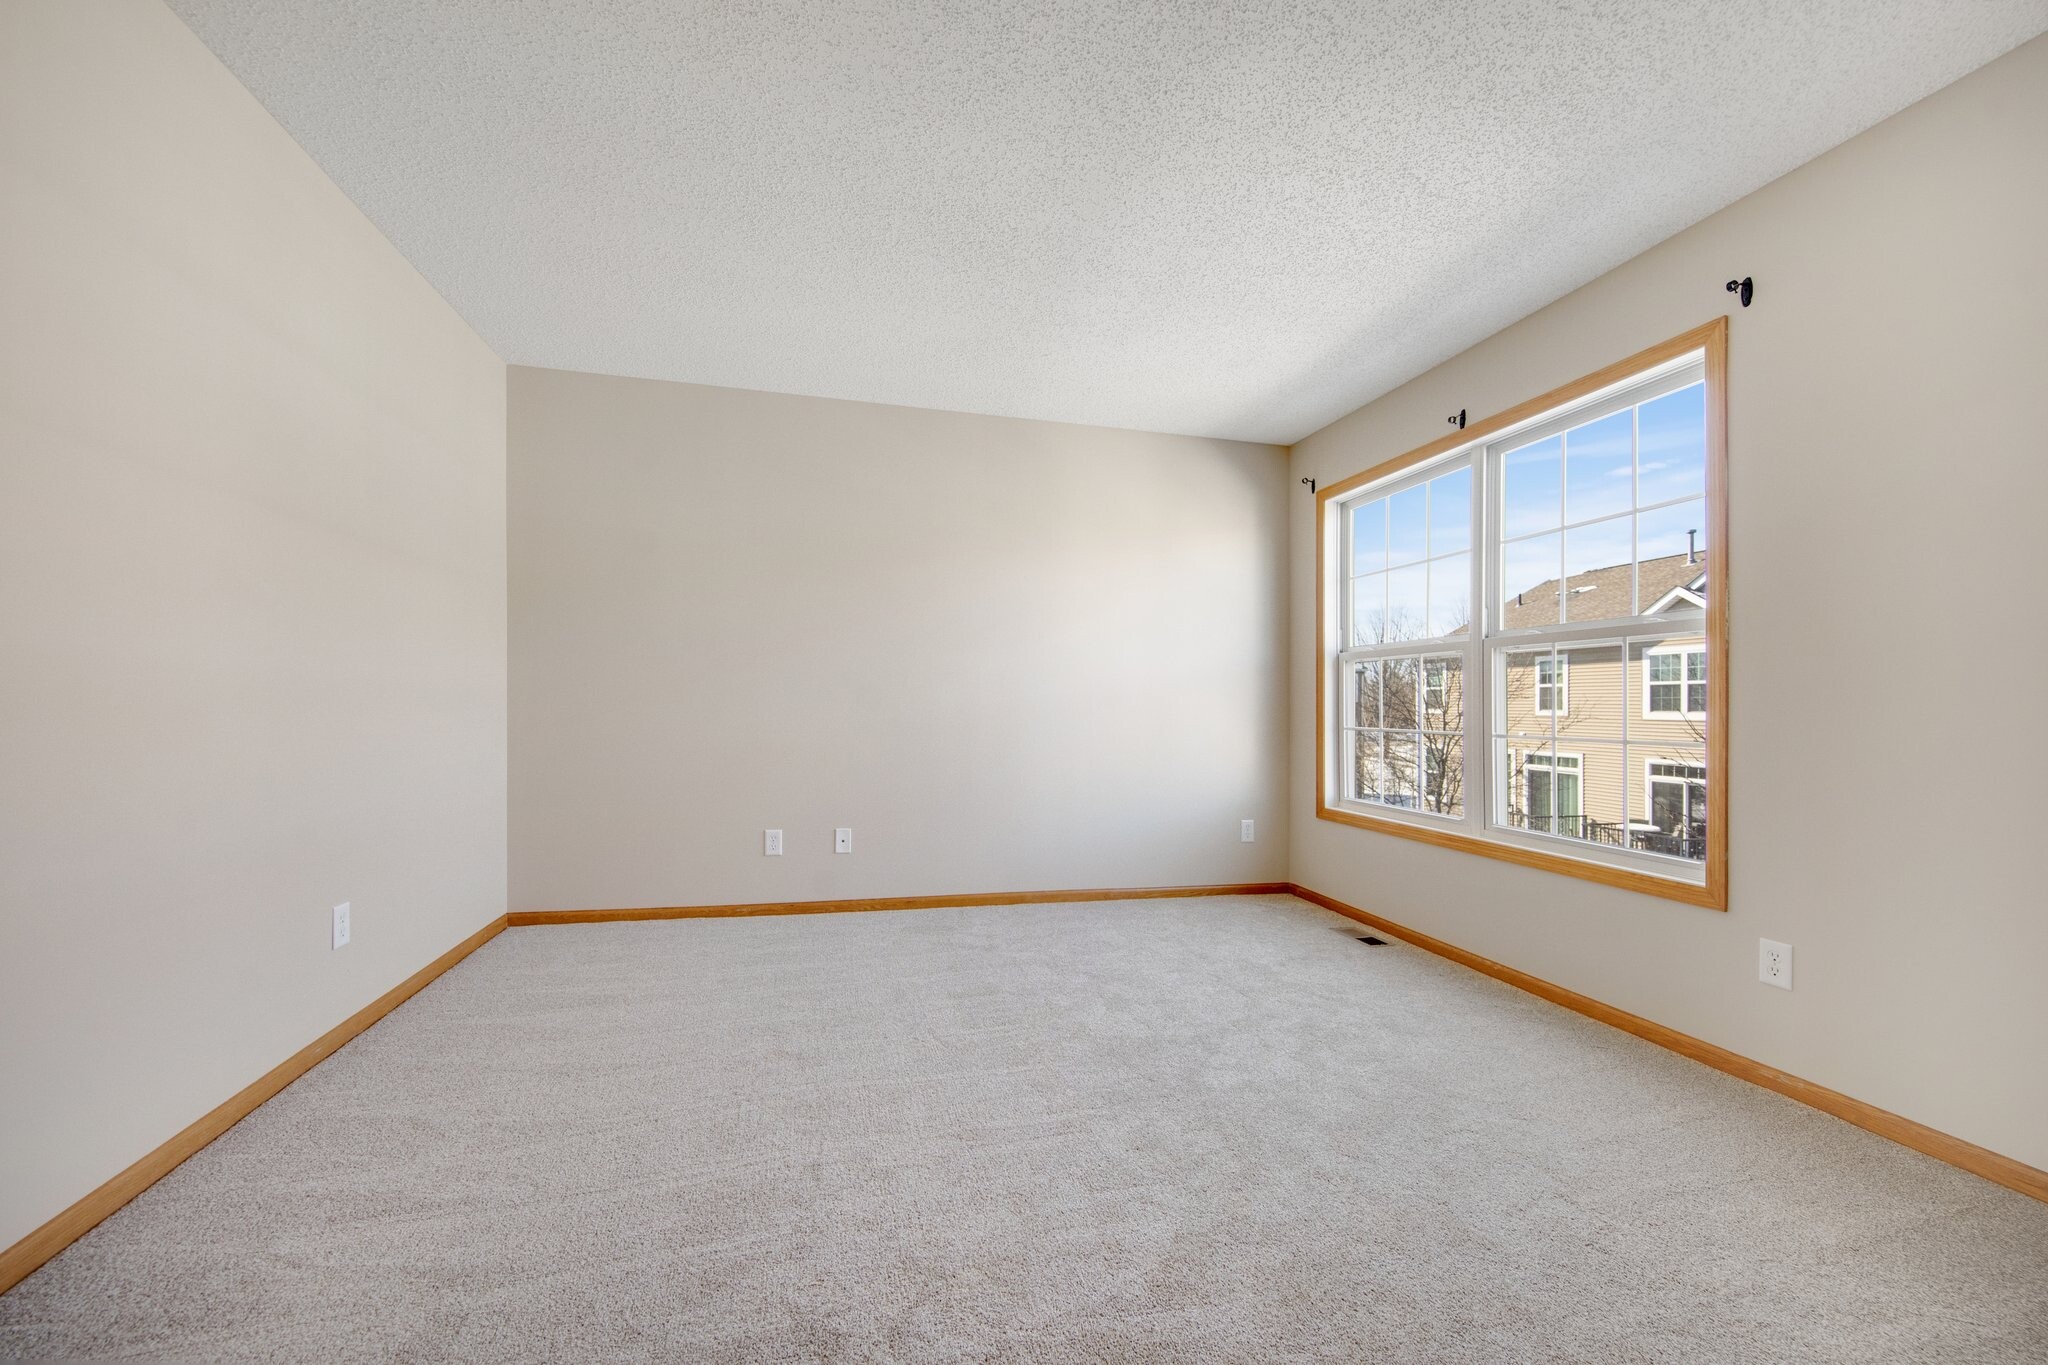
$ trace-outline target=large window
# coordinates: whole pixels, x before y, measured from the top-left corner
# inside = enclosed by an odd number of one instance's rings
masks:
[[[1716,798],[1726,781],[1721,548],[1725,533],[1722,430],[1725,323],[1717,323],[1318,493],[1323,576],[1319,812],[1327,818],[1445,843],[1714,906],[1725,906],[1724,815]]]

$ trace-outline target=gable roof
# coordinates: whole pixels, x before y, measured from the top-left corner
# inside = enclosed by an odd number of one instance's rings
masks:
[[[1630,603],[1631,565],[1626,562],[1570,576],[1566,612],[1568,619],[1586,621],[1626,617],[1635,614]],[[1645,615],[1672,607],[1675,595],[1683,590],[1703,600],[1707,567],[1703,557],[1678,554],[1639,562],[1640,597]],[[1552,578],[1532,587],[1504,605],[1502,626],[1508,628],[1556,624],[1558,579]]]

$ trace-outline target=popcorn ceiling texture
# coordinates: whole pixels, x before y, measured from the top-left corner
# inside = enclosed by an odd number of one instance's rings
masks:
[[[667,0],[170,0],[171,5],[501,356],[520,364],[1261,441],[1293,442],[2048,28],[2048,0],[1683,0],[1365,4],[902,0],[690,2]],[[1719,278],[1700,280],[1702,317],[1723,310]]]

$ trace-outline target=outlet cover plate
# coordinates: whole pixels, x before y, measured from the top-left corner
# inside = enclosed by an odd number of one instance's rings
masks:
[[[1788,944],[1766,939],[1759,939],[1759,980],[1765,984],[1788,990],[1792,989],[1793,983],[1792,973],[1793,969],[1792,947]]]

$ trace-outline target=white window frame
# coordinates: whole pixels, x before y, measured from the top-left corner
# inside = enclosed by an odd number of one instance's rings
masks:
[[[1413,660],[1417,662],[1417,704],[1426,716],[1427,671],[1430,658],[1458,656],[1470,664],[1466,642],[1473,633],[1469,622],[1463,634],[1362,645],[1352,644],[1355,627],[1353,519],[1350,512],[1359,505],[1388,499],[1474,464],[1472,451],[1468,448],[1368,486],[1332,506],[1338,525],[1340,643],[1336,658],[1336,707],[1331,734],[1339,753],[1331,768],[1337,779],[1333,796],[1344,808],[1380,817],[1418,821],[1464,823],[1469,808],[1470,702],[1469,682],[1460,682],[1465,722],[1457,731],[1428,732],[1461,734],[1460,813],[1429,810],[1429,789],[1421,736],[1425,729],[1397,730],[1352,724],[1356,699],[1352,689],[1353,667],[1363,662]],[[1347,772],[1355,757],[1347,751],[1347,736],[1367,729],[1385,736],[1417,735],[1415,802],[1412,806],[1349,796]],[[1482,557],[1475,542],[1481,511],[1474,496],[1469,516],[1467,548],[1414,562],[1428,565],[1461,553],[1468,557],[1467,601],[1476,617]],[[1476,488],[1481,478],[1475,467],[1471,481]],[[1434,519],[1426,510],[1425,526]]]
[[[1322,618],[1326,642],[1319,728],[1327,745],[1318,763],[1318,815],[1373,827],[1407,829],[1425,839],[1441,828],[1451,843],[1514,858],[1515,847],[1546,855],[1539,865],[1725,909],[1725,832],[1710,824],[1708,859],[1700,861],[1513,827],[1508,821],[1504,700],[1506,655],[1549,647],[1556,651],[1564,711],[1549,712],[1551,750],[1557,752],[1558,722],[1571,705],[1568,648],[1617,644],[1623,664],[1622,698],[1630,653],[1680,637],[1714,637],[1713,607],[1692,593],[1644,602],[1639,584],[1631,616],[1583,622],[1569,620],[1569,595],[1563,595],[1563,623],[1508,629],[1500,625],[1503,546],[1494,528],[1502,506],[1502,472],[1508,451],[1703,381],[1708,389],[1707,559],[1716,565],[1725,524],[1720,477],[1719,363],[1725,330],[1711,325],[1644,354],[1640,368],[1611,367],[1623,377],[1589,393],[1582,384],[1565,386],[1561,400],[1536,411],[1538,401],[1480,424],[1474,439],[1455,446],[1432,445],[1394,462],[1385,477],[1343,481],[1321,498],[1322,583],[1336,587]],[[1461,637],[1440,637],[1366,649],[1353,648],[1351,508],[1444,475],[1463,463],[1474,469],[1471,548],[1473,626]],[[1365,654],[1391,658],[1441,653],[1462,654],[1463,758],[1460,813],[1455,815],[1348,800],[1346,736],[1359,730],[1345,720],[1349,666]],[[1682,498],[1631,506],[1637,516],[1701,498],[1691,490]],[[1640,827],[1649,812],[1623,801],[1622,828]],[[1628,737],[1630,705],[1619,708],[1620,746],[1644,742]],[[1711,645],[1707,651],[1710,684],[1714,684]],[[1580,760],[1582,815],[1586,781]],[[1540,737],[1516,734],[1517,745]]]
[[[1708,664],[1706,643],[1702,642],[1658,645],[1646,649],[1643,654],[1642,679],[1642,714],[1645,719],[1675,719],[1705,721],[1706,709],[1694,710],[1686,708],[1693,687],[1699,687],[1703,692],[1707,690],[1708,681],[1705,675]],[[1680,656],[1680,678],[1675,682],[1652,683],[1651,658]],[[1687,709],[1671,710],[1653,708],[1653,686],[1678,686],[1681,708]],[[1687,676],[1689,657],[1694,655],[1702,658],[1702,677],[1695,682]]]

